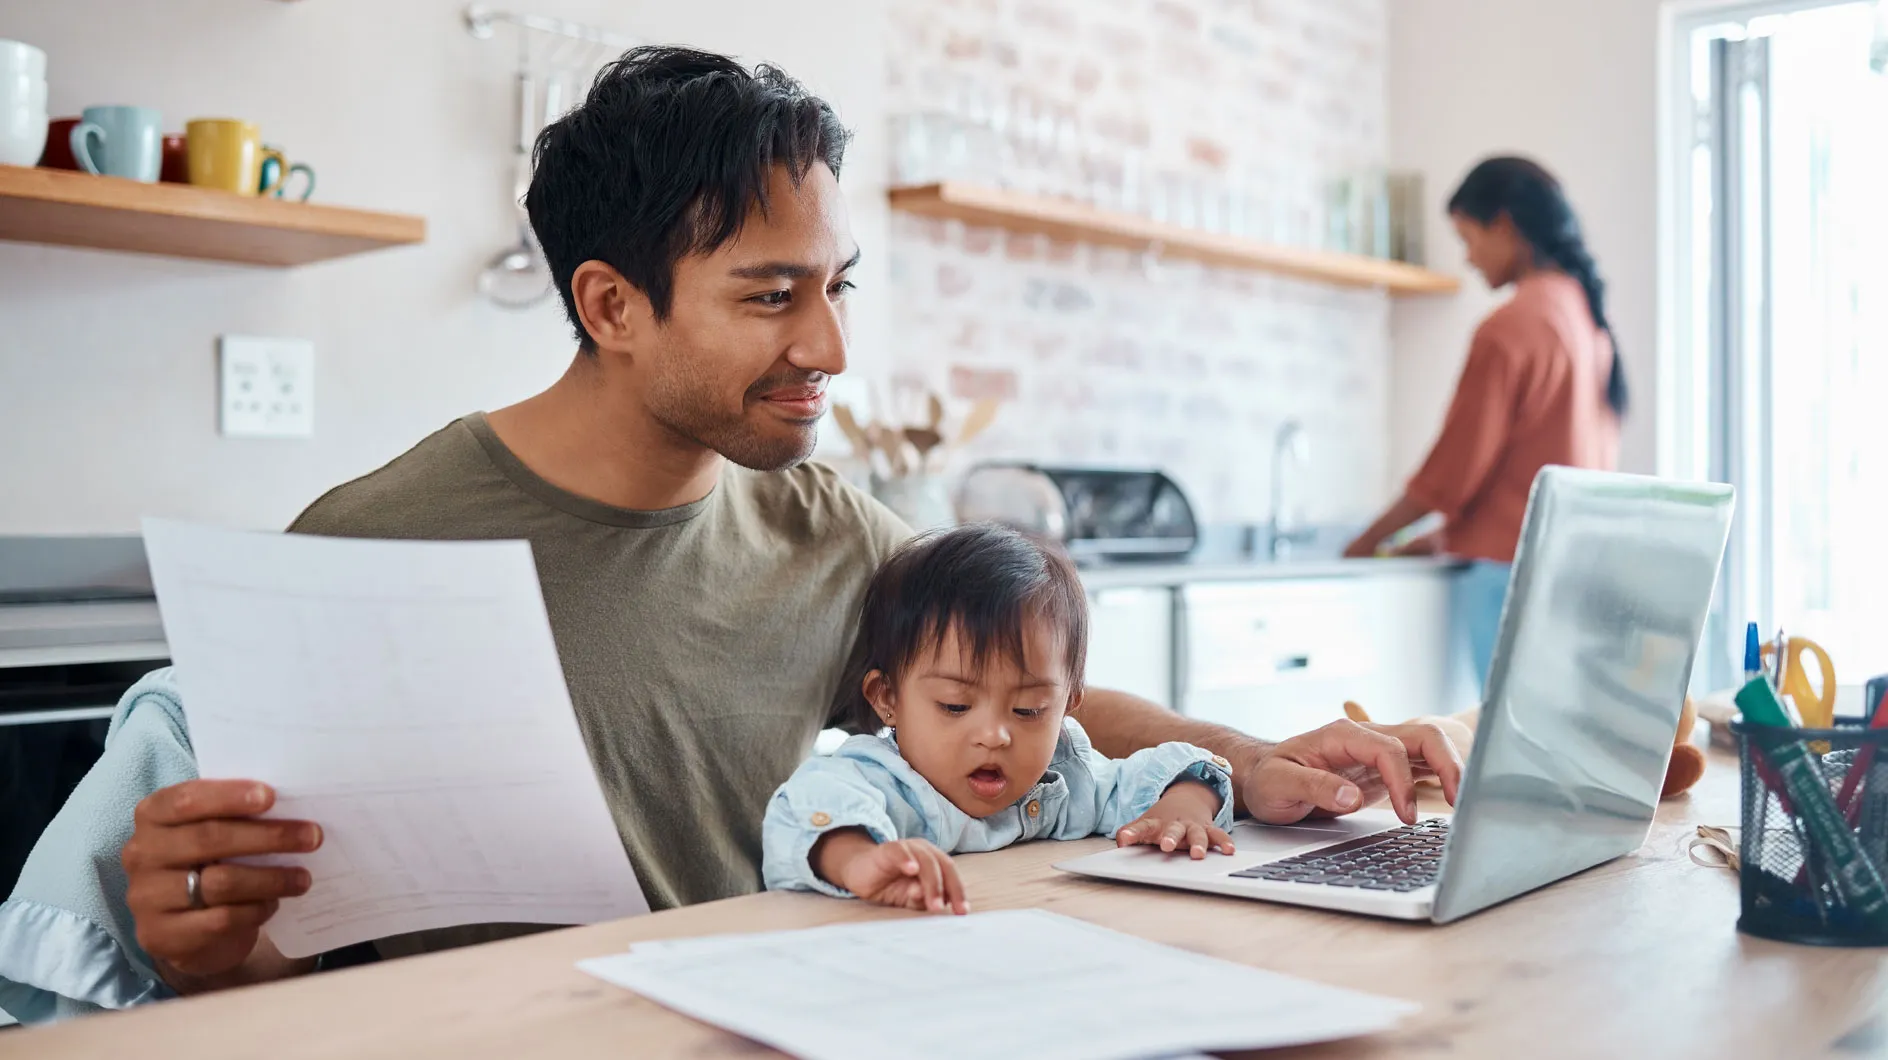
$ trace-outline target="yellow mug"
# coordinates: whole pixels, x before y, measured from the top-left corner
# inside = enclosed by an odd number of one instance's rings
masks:
[[[197,119],[186,123],[186,145],[188,180],[193,185],[215,188],[247,196],[271,193],[276,186],[261,186],[260,180],[264,159],[273,158],[277,161],[275,184],[279,184],[290,168],[280,150],[262,145],[258,127],[252,123],[235,119]]]

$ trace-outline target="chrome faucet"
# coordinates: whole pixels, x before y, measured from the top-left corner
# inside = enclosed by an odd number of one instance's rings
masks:
[[[1273,561],[1287,558],[1294,544],[1310,541],[1310,531],[1300,527],[1296,501],[1289,505],[1286,486],[1286,471],[1288,460],[1301,474],[1309,459],[1309,440],[1300,422],[1289,419],[1278,428],[1272,455],[1271,504],[1269,551]]]

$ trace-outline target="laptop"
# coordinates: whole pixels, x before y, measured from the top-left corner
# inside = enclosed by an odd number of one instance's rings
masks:
[[[1649,832],[1728,534],[1734,499],[1730,486],[1548,467],[1532,486],[1477,732],[1452,816],[1431,816],[1406,826],[1386,809],[1281,828],[1242,822],[1233,831],[1236,854],[1195,861],[1144,847],[1111,850],[1062,863],[1056,868],[1086,876],[1410,920],[1452,921],[1639,849]]]

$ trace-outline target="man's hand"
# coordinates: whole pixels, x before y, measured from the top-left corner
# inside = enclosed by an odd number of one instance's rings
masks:
[[[1446,799],[1454,805],[1462,767],[1459,753],[1441,727],[1426,722],[1395,725],[1363,724],[1344,719],[1276,745],[1240,780],[1245,808],[1254,819],[1268,824],[1291,824],[1312,816],[1336,816],[1353,812],[1387,794],[1400,819],[1414,823],[1416,812],[1414,785],[1416,775],[1432,773],[1440,780]]]
[[[1169,853],[1183,849],[1195,860],[1203,859],[1210,848],[1228,855],[1235,853],[1231,837],[1213,824],[1221,804],[1217,790],[1199,781],[1188,779],[1174,784],[1140,817],[1119,829],[1116,834],[1117,847],[1141,844],[1154,845]]]
[[[929,842],[914,838],[879,844],[862,829],[850,828],[830,832],[818,841],[811,852],[811,863],[820,877],[868,902],[916,911],[969,913],[969,906],[960,877],[948,854]]]
[[[309,962],[289,962],[258,936],[281,898],[304,895],[312,882],[306,869],[230,864],[227,859],[257,855],[308,852],[321,846],[321,828],[310,822],[256,818],[275,803],[272,789],[254,781],[198,779],[160,789],[141,801],[135,809],[133,834],[120,853],[128,881],[127,902],[135,920],[137,940],[155,960],[169,985],[184,993],[297,973]],[[199,871],[201,907],[191,906],[187,873]],[[261,952],[269,968],[244,967],[254,953]]]

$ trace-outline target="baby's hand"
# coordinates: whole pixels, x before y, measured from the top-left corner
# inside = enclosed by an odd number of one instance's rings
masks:
[[[817,865],[823,878],[869,902],[918,911],[953,912],[962,916],[970,911],[962,883],[949,855],[925,839],[905,839],[879,845],[861,830],[849,830],[826,837],[816,851]]]
[[[1194,860],[1203,859],[1210,847],[1228,855],[1235,852],[1231,837],[1213,824],[1220,806],[1220,797],[1217,791],[1205,783],[1189,779],[1174,783],[1146,813],[1117,832],[1117,845],[1121,847],[1138,844],[1157,845],[1164,851],[1173,852],[1185,846]]]

